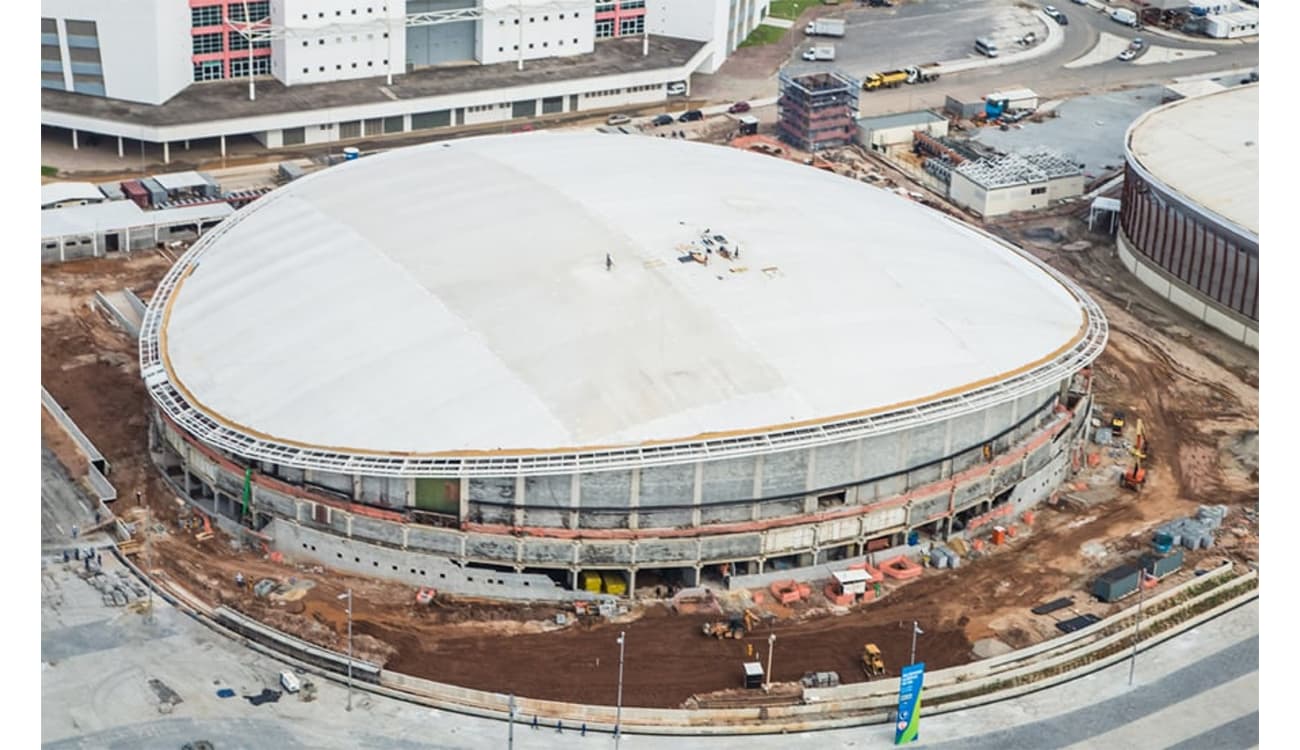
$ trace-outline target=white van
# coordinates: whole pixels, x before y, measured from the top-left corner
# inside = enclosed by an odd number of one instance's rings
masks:
[[[1138,28],[1138,18],[1135,12],[1126,8],[1115,8],[1110,11],[1110,18],[1114,21],[1130,27]]]
[[[280,673],[280,682],[286,693],[292,694],[299,692],[301,685],[299,679],[291,672],[286,670]]]
[[[979,53],[991,58],[996,58],[998,55],[998,49],[995,43],[989,37],[979,37],[975,42],[974,48]]]

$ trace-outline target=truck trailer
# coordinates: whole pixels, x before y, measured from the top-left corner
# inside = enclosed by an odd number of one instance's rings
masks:
[[[845,21],[842,19],[817,19],[808,23],[805,28],[805,34],[809,36],[820,36],[841,37],[845,37]]]

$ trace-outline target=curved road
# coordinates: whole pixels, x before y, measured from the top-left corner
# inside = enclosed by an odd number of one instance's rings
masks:
[[[1069,18],[1069,24],[1058,28],[1065,36],[1059,48],[1041,57],[1017,62],[1015,45],[1003,45],[1003,56],[987,66],[949,74],[936,83],[862,93],[860,109],[863,116],[942,106],[948,95],[967,101],[977,101],[990,91],[1027,86],[1044,98],[1061,98],[1143,85],[1168,83],[1176,79],[1225,71],[1255,69],[1259,66],[1258,45],[1254,39],[1225,41],[1169,37],[1123,27],[1091,5],[1079,5],[1069,0],[1053,0],[1052,4]],[[851,20],[847,37],[835,41],[838,59],[832,65],[856,76],[877,70],[934,60],[950,62],[969,58],[974,35],[971,12],[1011,8],[1008,0],[924,0],[892,9],[849,9],[843,15]],[[694,93],[719,101],[768,98],[777,95],[776,76],[763,81],[727,76],[726,65],[718,75],[695,77]],[[1169,54],[1152,49],[1134,62],[1121,62],[1106,54],[1105,62],[1067,69],[1066,64],[1084,57],[1103,40],[1103,35],[1111,35],[1106,46],[1141,35],[1151,47],[1169,49]],[[1136,63],[1157,54],[1163,58],[1177,51],[1213,51],[1212,55],[1144,64]],[[811,64],[797,61],[788,68],[795,72]],[[801,28],[791,30],[802,38]]]
[[[42,570],[42,740],[44,748],[173,748],[204,738],[219,748],[506,748],[507,726],[502,722],[455,714],[359,693],[351,713],[344,711],[345,687],[318,679],[318,696],[308,703],[293,695],[255,707],[243,698],[276,685],[281,665],[213,632],[157,599],[154,623],[124,609],[104,607],[97,591],[76,577],[73,567],[48,559]],[[961,712],[923,716],[920,747],[1003,750],[1055,747],[1192,748],[1247,748],[1258,744],[1258,602],[1251,603],[1138,655],[1135,687],[1129,687],[1127,662],[1038,693]],[[630,750],[743,747],[754,750],[892,747],[892,728],[885,724],[795,735],[768,735],[740,738],[625,735],[622,745]],[[580,736],[575,727],[530,729],[526,717],[514,728],[517,749],[610,748],[609,735]],[[163,694],[179,699],[166,714],[157,708]],[[117,562],[105,555],[105,571],[112,576]],[[236,697],[218,698],[220,688],[234,689]]]

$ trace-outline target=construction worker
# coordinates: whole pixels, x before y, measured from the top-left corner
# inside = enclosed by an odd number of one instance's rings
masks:
[[[244,576],[241,571],[237,573],[235,577],[235,581],[238,587],[242,590],[245,586],[245,580]]]
[[[612,264],[613,266],[612,258],[611,254],[607,253],[605,259],[607,271],[612,270]]]
[[[71,528],[71,535],[73,539],[77,538],[79,534],[79,527],[74,524]]]
[[[535,713],[531,726],[532,730],[537,730],[539,726],[538,717]]]
[[[562,733],[563,731],[563,727],[562,720],[558,719],[557,720],[557,733]]]

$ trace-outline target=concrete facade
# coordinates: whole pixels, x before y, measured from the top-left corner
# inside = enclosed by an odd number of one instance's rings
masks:
[[[173,0],[42,0],[42,87],[146,104],[161,104],[189,85],[192,77],[191,63],[190,10],[187,4]]]
[[[943,539],[966,519],[1008,503],[1018,511],[1042,501],[1069,475],[1078,441],[1086,431],[1090,400],[1085,379],[1047,393],[1027,397],[967,419],[851,444],[732,461],[645,468],[626,476],[615,473],[456,480],[454,506],[441,513],[408,505],[420,480],[345,476],[256,465],[251,475],[252,507],[244,522],[272,538],[274,548],[291,558],[467,595],[544,600],[591,597],[576,590],[580,571],[618,571],[636,596],[639,573],[688,585],[725,582],[725,571],[754,574],[823,564],[898,545],[913,528]],[[232,521],[239,518],[244,469],[230,457],[197,442],[155,412],[151,440],[158,463],[183,496],[206,511]],[[965,435],[981,441],[968,446]]]
[[[1126,137],[1126,163],[1117,242],[1120,260],[1139,280],[1198,319],[1249,346],[1258,348],[1259,293],[1258,174],[1257,127],[1251,113],[1258,111],[1258,85],[1238,87],[1178,101],[1149,112],[1131,126]],[[1212,113],[1221,121],[1205,122],[1205,113]]]

